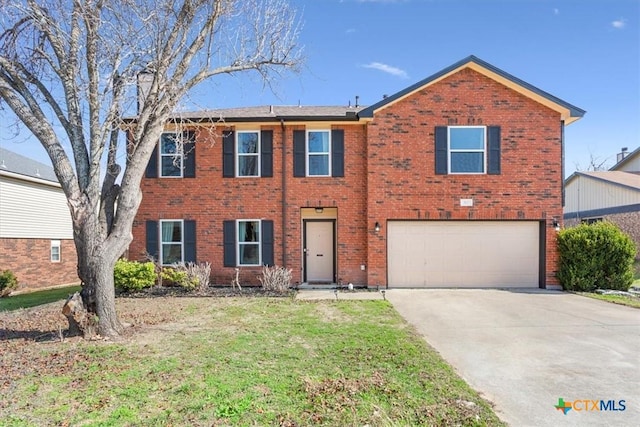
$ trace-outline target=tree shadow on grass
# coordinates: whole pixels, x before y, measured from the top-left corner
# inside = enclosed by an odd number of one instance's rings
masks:
[[[44,342],[59,341],[64,338],[69,338],[75,336],[70,334],[68,329],[62,329],[45,331],[41,330],[21,330],[0,328],[0,342],[12,340],[22,340],[38,342]]]

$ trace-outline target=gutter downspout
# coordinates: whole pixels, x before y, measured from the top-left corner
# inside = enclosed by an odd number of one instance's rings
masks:
[[[287,255],[286,232],[286,220],[287,212],[286,195],[287,191],[286,182],[286,134],[284,121],[281,117],[280,121],[282,133],[282,203],[281,210],[282,222],[281,226],[282,236],[281,240],[282,252],[282,267],[287,268]]]

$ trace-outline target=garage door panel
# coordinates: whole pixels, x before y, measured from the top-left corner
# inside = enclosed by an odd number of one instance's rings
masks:
[[[539,223],[529,221],[392,221],[388,225],[388,263],[389,285],[394,287],[538,287],[539,253]]]

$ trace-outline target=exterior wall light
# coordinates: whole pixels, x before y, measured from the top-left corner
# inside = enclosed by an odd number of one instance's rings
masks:
[[[560,231],[560,225],[557,219],[555,218],[553,218],[552,223],[553,228],[554,226],[555,231]]]
[[[381,227],[380,223],[376,221],[374,227],[375,232],[379,232],[381,228]]]

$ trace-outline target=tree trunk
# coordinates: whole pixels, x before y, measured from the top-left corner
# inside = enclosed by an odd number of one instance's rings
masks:
[[[122,252],[119,247],[124,243],[109,244],[100,232],[98,226],[92,227],[92,222],[87,221],[83,225],[81,233],[76,233],[75,241],[78,259],[78,275],[81,281],[82,287],[80,294],[82,304],[75,303],[73,307],[67,307],[69,300],[62,311],[68,317],[70,324],[70,333],[77,326],[85,338],[92,338],[96,331],[100,336],[112,338],[119,336],[123,328],[117,316],[115,305],[115,293],[113,271],[116,262]],[[67,313],[68,311],[76,321],[76,325],[72,325],[72,320]],[[81,315],[77,310],[83,311]]]

